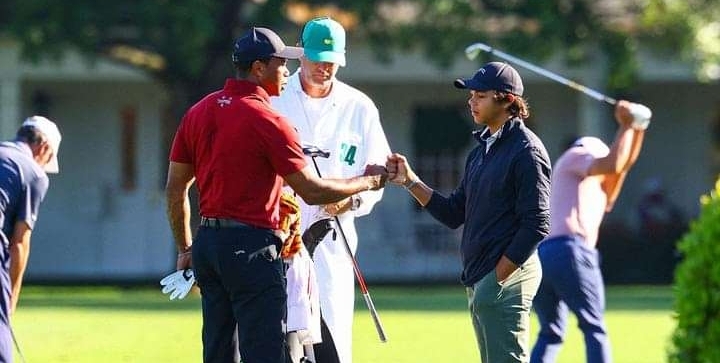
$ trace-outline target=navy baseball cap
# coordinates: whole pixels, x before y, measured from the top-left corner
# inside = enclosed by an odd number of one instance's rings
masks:
[[[518,72],[507,63],[499,62],[491,62],[486,64],[475,73],[472,78],[464,79],[458,79],[454,81],[455,88],[468,89],[479,91],[488,91],[492,90],[510,93],[518,96],[522,96],[524,88],[521,78]]]
[[[268,58],[272,56],[280,58],[293,59],[299,59],[303,54],[303,49],[298,47],[286,46],[280,37],[274,32],[267,28],[257,27],[253,27],[240,37],[235,40],[233,48],[232,59],[233,63],[252,61],[260,59]]]

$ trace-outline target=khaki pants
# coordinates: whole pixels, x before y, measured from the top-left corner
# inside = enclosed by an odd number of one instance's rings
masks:
[[[467,288],[468,302],[482,363],[516,363],[529,361],[530,315],[533,299],[541,282],[542,272],[537,254],[533,254],[523,265],[510,275],[502,285],[498,281],[494,270],[475,283],[472,288]]]

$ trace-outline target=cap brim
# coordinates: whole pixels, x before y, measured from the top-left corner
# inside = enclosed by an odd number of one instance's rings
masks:
[[[286,46],[283,50],[272,55],[279,58],[294,59],[298,59],[303,56],[303,48],[291,46]]]
[[[479,82],[472,79],[456,79],[453,84],[456,88],[463,89],[469,89],[479,91],[487,91],[492,89],[483,83]]]
[[[309,49],[305,49],[305,57],[309,60],[313,62],[327,62],[337,64],[343,67],[346,65],[346,58],[344,53],[337,52],[331,51],[313,51]]]
[[[55,174],[59,173],[59,165],[57,155],[55,155],[57,154],[53,155],[50,161],[44,166],[44,170],[46,173],[50,173]]]

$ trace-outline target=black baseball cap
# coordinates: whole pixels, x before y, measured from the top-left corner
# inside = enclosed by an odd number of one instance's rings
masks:
[[[245,61],[251,61],[268,58],[272,56],[280,58],[293,59],[299,59],[303,54],[303,49],[299,47],[286,46],[280,37],[274,32],[268,28],[254,27],[235,40],[233,48],[232,59],[233,63]]]
[[[515,69],[508,64],[503,62],[491,62],[486,64],[475,73],[472,78],[464,79],[458,79],[454,81],[455,88],[468,89],[479,91],[488,91],[493,90],[503,92],[507,92],[518,96],[522,96],[524,88],[520,75]]]

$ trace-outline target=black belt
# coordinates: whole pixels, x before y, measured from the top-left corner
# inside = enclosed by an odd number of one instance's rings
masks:
[[[230,219],[216,218],[201,217],[200,225],[204,227],[221,228],[256,228],[251,225],[238,221]]]

